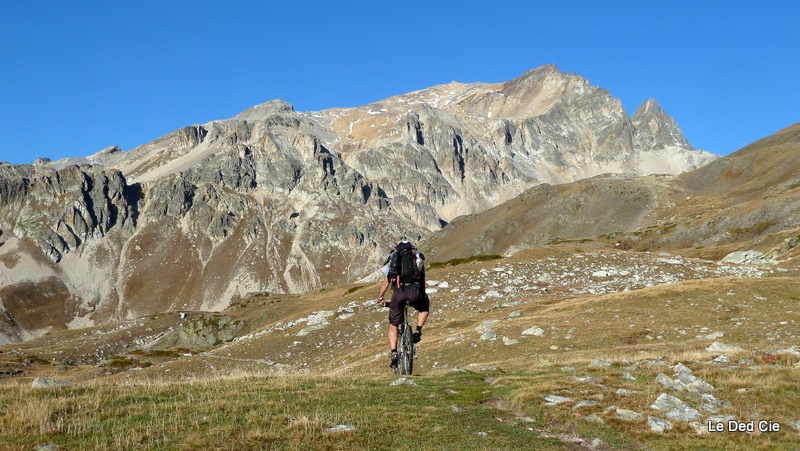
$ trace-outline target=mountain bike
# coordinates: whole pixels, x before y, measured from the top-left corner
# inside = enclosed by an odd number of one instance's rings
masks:
[[[416,354],[415,345],[413,339],[413,332],[412,327],[409,323],[408,318],[408,310],[411,305],[411,301],[407,300],[403,302],[403,321],[398,327],[398,352],[399,360],[398,364],[394,369],[395,374],[404,375],[412,375],[414,359],[416,358]]]
[[[393,369],[395,374],[402,375],[412,375],[414,359],[416,358],[416,351],[413,339],[413,330],[408,320],[409,316],[408,310],[411,305],[410,299],[403,301],[403,320],[398,326],[398,364]],[[384,307],[389,307],[390,302],[384,302]]]

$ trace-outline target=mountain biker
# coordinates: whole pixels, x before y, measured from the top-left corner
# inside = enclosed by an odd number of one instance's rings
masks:
[[[413,308],[419,312],[417,316],[417,326],[413,336],[414,343],[418,343],[421,339],[422,329],[428,317],[430,301],[425,291],[425,278],[424,255],[420,252],[408,241],[402,240],[394,249],[385,263],[384,270],[384,279],[378,294],[378,303],[384,305],[384,295],[391,283],[393,292],[389,305],[389,324],[388,335],[390,347],[390,367],[396,368],[399,358],[397,351],[398,335],[398,327],[403,319],[403,302],[408,300]],[[418,278],[404,281],[397,272],[397,268],[392,268],[393,262],[398,260],[397,256],[401,251],[409,248],[413,251],[418,269]]]

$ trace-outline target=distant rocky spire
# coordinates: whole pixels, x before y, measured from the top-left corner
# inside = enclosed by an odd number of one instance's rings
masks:
[[[632,118],[632,122],[636,128],[636,132],[634,138],[634,148],[638,150],[650,150],[672,146],[693,149],[672,117],[667,114],[660,106],[655,99],[650,98],[637,108]]]

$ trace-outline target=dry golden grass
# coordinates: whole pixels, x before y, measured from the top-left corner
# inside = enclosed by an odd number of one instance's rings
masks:
[[[625,368],[619,365],[603,368],[578,365],[574,371],[565,374],[559,366],[550,365],[531,372],[500,377],[494,383],[511,389],[508,398],[514,407],[540,419],[551,430],[568,431],[579,430],[584,436],[599,437],[616,448],[655,449],[790,449],[800,438],[800,433],[788,422],[800,420],[798,413],[797,370],[792,368],[747,370],[743,373],[689,363],[690,367],[696,368],[694,375],[714,385],[713,395],[718,399],[729,402],[731,406],[719,408],[716,414],[731,414],[740,421],[767,420],[781,424],[781,432],[764,432],[758,440],[746,434],[732,432],[700,435],[686,422],[673,421],[674,429],[667,433],[652,433],[647,426],[647,416],[664,417],[665,412],[655,410],[650,406],[662,392],[681,398],[706,416],[712,414],[699,408],[702,401],[699,395],[686,392],[676,392],[654,383],[655,377],[662,372],[672,377],[672,370],[666,365],[654,368],[639,367],[629,370],[637,380],[630,381],[621,377]],[[640,421],[617,420],[612,406],[634,411],[643,415]],[[573,401],[553,406],[543,406],[545,395],[570,397]],[[588,376],[599,378],[603,382],[579,382],[575,376]],[[585,419],[592,413],[603,420],[604,424],[595,424]],[[576,408],[577,401],[589,401],[597,404]],[[744,393],[737,391],[742,388],[750,389]],[[622,395],[618,389],[630,390]],[[706,425],[704,421],[697,421],[700,426]]]
[[[241,374],[217,378],[207,377],[185,382],[153,381],[122,385],[103,380],[50,390],[36,390],[13,382],[0,385],[0,441],[11,450],[49,441],[71,449],[349,449],[386,449],[394,447],[422,447],[426,449],[443,449],[453,443],[465,449],[481,449],[484,445],[506,449],[525,449],[517,444],[529,431],[511,421],[493,426],[495,409],[482,406],[492,388],[482,377],[467,372],[418,381],[418,386],[390,387],[388,378],[342,376],[272,376]],[[482,440],[477,433],[485,430],[492,435]],[[552,442],[556,450],[562,448],[557,442]],[[452,405],[460,406],[457,413]]]
[[[546,436],[544,449],[570,448],[566,441],[600,439],[612,449],[769,449],[789,446],[800,438],[789,422],[800,420],[797,357],[774,352],[799,345],[797,326],[800,322],[800,282],[779,272],[767,278],[698,280],[598,296],[571,294],[566,290],[519,292],[507,306],[503,301],[459,304],[444,291],[432,296],[434,309],[419,348],[417,387],[391,388],[386,363],[386,310],[371,304],[378,286],[334,287],[299,296],[259,296],[239,302],[222,314],[247,323],[248,338],[220,345],[203,353],[193,349],[159,353],[124,350],[125,338],[180,327],[177,315],[159,315],[141,320],[141,326],[64,332],[3,349],[0,364],[27,372],[0,382],[0,430],[0,442],[7,440],[15,447],[47,442],[101,449],[353,449],[387,449],[401,445],[438,449],[446,447],[524,449]],[[672,366],[679,362],[689,366],[697,377],[713,385],[716,398],[732,403],[718,412],[744,420],[754,417],[780,422],[783,430],[754,437],[746,434],[699,435],[687,423],[675,422],[672,432],[650,433],[646,417],[662,415],[650,407],[660,393],[673,393],[654,381],[660,372],[672,377]],[[561,259],[581,250],[568,246],[527,251],[501,261],[473,262],[431,270],[429,279],[452,280],[500,265],[550,258]],[[101,338],[118,340],[120,356],[151,365],[138,370],[100,365],[60,365],[67,353],[86,354],[102,343]],[[322,310],[335,311],[352,309],[352,317],[332,316],[327,327],[302,336],[303,318]],[[45,391],[31,390],[30,381],[36,374],[76,380],[77,386]],[[710,363],[718,354],[704,351],[715,340],[744,348],[729,355],[730,365]],[[632,422],[616,419],[612,406],[640,412],[644,419]],[[481,340],[478,325],[493,320],[497,340]],[[572,403],[545,407],[544,395],[570,396]],[[398,403],[415,407],[408,418],[389,407]],[[675,394],[697,409],[701,403],[692,394]],[[535,325],[546,332],[540,337],[521,335]],[[594,376],[603,382],[579,381],[576,376]],[[575,408],[579,400],[594,401],[598,404]],[[487,441],[476,441],[477,432],[488,432]],[[505,345],[503,336],[520,340],[518,344]],[[328,430],[341,423],[355,430]],[[598,358],[611,366],[592,366]],[[593,413],[603,424],[586,420]],[[636,380],[622,378],[624,372],[632,373]]]

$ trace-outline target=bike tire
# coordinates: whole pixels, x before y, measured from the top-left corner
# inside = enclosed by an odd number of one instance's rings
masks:
[[[407,324],[405,324],[402,336],[402,353],[400,357],[400,364],[402,375],[413,375],[413,361],[415,352],[411,327]]]

